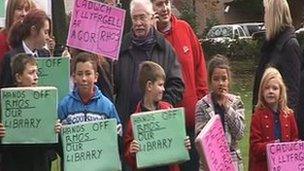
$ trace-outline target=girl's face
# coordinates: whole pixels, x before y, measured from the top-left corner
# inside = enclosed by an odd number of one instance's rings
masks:
[[[27,14],[30,9],[30,4],[28,2],[24,1],[20,1],[20,4],[17,5],[15,10],[14,13],[13,18],[13,22],[15,22],[23,19],[26,14],[27,16]]]
[[[35,33],[34,33],[35,35],[35,48],[40,49],[44,46],[45,46],[47,42],[50,37],[49,36],[50,29],[50,25],[48,20],[45,20],[44,25],[40,30],[37,30],[37,27]]]
[[[215,68],[212,74],[211,79],[211,87],[214,94],[215,92],[215,95],[222,96],[224,96],[227,92],[228,94],[229,88],[229,75],[227,69],[217,68]]]
[[[263,96],[266,103],[269,107],[277,107],[278,103],[279,103],[280,91],[281,90],[279,81],[277,79],[273,78],[268,81],[268,82],[264,84],[263,91]]]

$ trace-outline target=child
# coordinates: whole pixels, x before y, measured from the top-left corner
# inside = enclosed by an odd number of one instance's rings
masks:
[[[229,88],[231,77],[231,73],[228,60],[227,58],[223,56],[218,54],[211,59],[208,64],[208,80],[211,92],[198,101],[196,105],[195,118],[195,132],[197,136],[210,119],[216,114],[220,116],[229,147],[232,159],[234,165],[237,170],[242,171],[243,169],[243,165],[241,156],[240,151],[238,147],[238,141],[243,137],[245,129],[244,118],[244,106],[242,101],[240,97],[229,93]],[[200,156],[200,170],[209,170],[204,156]]]
[[[28,171],[47,171],[51,169],[51,165],[50,157],[53,157],[55,154],[53,149],[48,145],[15,145],[14,147],[10,145],[6,146],[7,145],[1,145],[2,161],[2,169],[5,171],[15,171],[19,170]],[[17,55],[13,58],[12,67],[12,74],[15,83],[17,87],[33,87],[37,86],[38,80],[37,72],[38,72],[37,64],[35,58],[23,53]],[[0,122],[0,138],[2,138],[6,135],[4,125]],[[55,132],[59,133],[61,128],[61,124],[56,122],[55,127]]]
[[[75,87],[60,103],[58,110],[58,115],[60,119],[63,124],[72,124],[89,121],[101,120],[111,118],[115,118],[118,124],[117,126],[118,132],[121,136],[122,132],[120,121],[115,107],[111,101],[101,93],[97,86],[94,84],[97,80],[98,76],[97,69],[97,64],[96,59],[94,55],[86,52],[80,52],[75,58],[73,65],[73,78]]]
[[[254,114],[252,118],[250,133],[250,158],[249,158],[251,171],[267,171],[266,146],[268,143],[281,142],[295,141],[298,137],[298,131],[293,111],[287,106],[287,96],[286,87],[284,83],[281,75],[278,70],[272,67],[268,67],[265,71],[260,84],[258,98],[258,102],[256,106]]]
[[[143,98],[137,105],[135,113],[147,111],[150,111],[162,109],[169,109],[173,106],[167,102],[161,101],[163,97],[163,92],[165,91],[164,86],[166,77],[163,68],[158,64],[151,61],[146,61],[141,63],[139,69],[139,77],[138,77],[140,89],[144,92]],[[124,139],[125,148],[124,153],[127,163],[131,166],[133,170],[136,170],[136,163],[135,154],[140,150],[139,143],[135,140],[134,140],[131,123],[129,120],[127,127],[127,130]],[[147,171],[154,170],[179,171],[178,165],[172,165],[168,166],[158,167],[146,169]],[[185,146],[187,149],[191,149],[190,141],[188,135],[185,140]]]

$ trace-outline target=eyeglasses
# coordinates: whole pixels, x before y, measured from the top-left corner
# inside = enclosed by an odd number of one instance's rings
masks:
[[[139,21],[144,22],[148,20],[149,19],[149,15],[145,14],[140,14],[142,15],[134,15],[130,18],[132,18],[132,22],[136,22]]]

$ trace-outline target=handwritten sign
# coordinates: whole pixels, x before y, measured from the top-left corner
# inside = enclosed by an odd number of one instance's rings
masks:
[[[5,16],[6,16],[5,12],[6,10],[5,9],[7,1],[8,0],[1,0],[0,3],[0,27],[5,27]]]
[[[74,8],[72,13],[68,37],[67,44],[72,47],[77,48],[94,53],[103,55],[106,57],[117,60],[118,58],[123,31],[125,15],[125,11],[119,8],[98,2],[87,0],[76,0],[74,4]]]
[[[5,17],[5,4],[4,0],[1,0],[0,5],[0,17]]]
[[[38,84],[41,86],[53,86],[57,88],[58,90],[58,97],[59,101],[63,99],[63,97],[67,95],[69,93],[70,67],[70,60],[67,58],[55,58],[51,57],[53,58],[37,58],[38,68],[38,75],[39,79]]]
[[[204,156],[205,161],[206,161],[209,168],[209,170],[216,170],[235,171],[235,168],[232,162],[232,160],[227,141],[225,136],[220,118],[218,115],[214,115],[208,122],[197,137],[195,141],[196,146],[201,156]]]
[[[299,141],[295,142],[291,142],[273,143],[267,144],[267,154],[268,170],[271,171],[276,171],[295,170],[293,171],[300,170],[304,170],[304,161],[303,163],[304,155],[304,141]]]
[[[121,170],[121,164],[119,159],[118,146],[117,134],[116,129],[116,119],[109,119],[100,121],[88,122],[77,124],[68,125],[64,126],[61,134],[63,143],[64,159],[64,163],[65,171],[86,171],[107,170],[116,171]]]
[[[134,139],[138,141],[140,145],[140,151],[136,154],[137,166],[139,168],[144,168],[154,166],[166,165],[172,163],[177,163],[189,160],[189,154],[185,147],[184,141],[186,137],[185,125],[184,110],[183,108],[175,108],[177,109],[161,110],[154,111],[148,112],[138,113],[131,115],[131,121],[134,134]]]
[[[58,141],[57,135],[55,134],[54,127],[57,120],[57,104],[58,106],[57,89],[54,87],[24,87],[22,88],[5,88],[1,89],[1,121],[4,125],[6,129],[6,134],[2,141],[3,144],[28,144],[51,143],[57,143]]]

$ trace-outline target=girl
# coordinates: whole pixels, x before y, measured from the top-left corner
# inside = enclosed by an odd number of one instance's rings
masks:
[[[287,105],[287,98],[286,87],[284,83],[281,75],[278,70],[272,67],[268,67],[270,68],[266,69],[261,81],[260,88],[259,86],[258,102],[256,106],[254,114],[252,118],[250,134],[250,156],[249,160],[250,164],[250,171],[267,171],[266,146],[269,143],[280,142],[293,141],[298,138],[298,132],[295,119],[293,112]]]
[[[243,165],[242,160],[238,146],[238,141],[243,137],[245,128],[244,119],[244,106],[242,101],[240,97],[229,93],[229,85],[231,78],[231,74],[229,64],[227,58],[221,55],[215,55],[210,61],[208,65],[208,81],[210,85],[211,92],[198,101],[196,105],[195,116],[195,132],[197,136],[211,118],[213,116],[217,114],[220,116],[230,149],[231,154],[233,162],[235,166],[238,170],[243,170]],[[208,170],[207,164],[204,158],[204,156],[200,156],[200,170]]]
[[[10,50],[8,42],[8,33],[12,25],[16,22],[23,19],[30,9],[34,8],[34,5],[32,1],[30,0],[8,0],[7,2],[6,13],[5,24],[5,28],[4,28],[0,30],[0,75],[1,75],[3,63],[4,55]]]
[[[51,21],[44,11],[36,9],[34,9],[27,14],[22,21],[20,20],[14,24],[10,30],[9,35],[9,43],[12,49],[5,55],[4,60],[4,64],[2,73],[1,78],[4,88],[5,87],[13,86],[13,81],[12,77],[10,64],[11,58],[17,54],[22,53],[26,53],[32,56],[39,56],[43,57],[50,56],[50,52],[44,49],[43,48],[47,42],[51,38],[49,37],[51,30]]]

